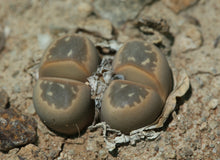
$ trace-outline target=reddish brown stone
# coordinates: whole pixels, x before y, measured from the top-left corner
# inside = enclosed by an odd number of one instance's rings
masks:
[[[7,151],[13,148],[17,147],[30,143],[34,142],[36,140],[37,134],[36,135],[37,124],[35,120],[25,115],[23,115],[19,113],[14,109],[13,108],[5,109],[0,108],[0,150],[3,151]]]

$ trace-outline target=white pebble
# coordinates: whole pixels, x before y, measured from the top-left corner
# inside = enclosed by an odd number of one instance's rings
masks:
[[[218,104],[218,99],[211,99],[209,103],[208,104],[209,109],[212,109],[213,110],[217,108]]]
[[[52,40],[51,36],[48,34],[39,34],[38,37],[38,42],[40,49],[44,50],[45,49],[48,47]]]

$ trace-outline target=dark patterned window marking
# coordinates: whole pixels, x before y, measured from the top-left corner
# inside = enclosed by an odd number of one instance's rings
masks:
[[[156,54],[152,51],[152,47],[150,45],[146,45],[142,42],[136,41],[132,42],[130,42],[126,44],[122,51],[121,55],[120,60],[122,64],[131,63],[142,66],[143,67],[147,70],[153,72],[153,71],[156,66],[157,58]]]
[[[67,84],[57,83],[59,82],[55,82],[43,81],[45,82],[41,83],[40,88],[42,89],[42,93],[41,96],[43,100],[47,102],[50,107],[53,103],[57,109],[62,108],[64,109],[67,108],[71,105],[73,99],[74,100],[76,97],[77,92],[79,87]]]
[[[49,53],[47,57],[48,60],[54,60],[71,59],[75,59],[81,62],[86,60],[87,49],[86,42],[82,37],[75,37],[71,36],[69,37],[65,37],[57,41],[49,51]]]
[[[117,82],[111,87],[111,90],[109,94],[110,99],[110,103],[115,107],[120,107],[122,108],[128,105],[129,107],[133,107],[135,103],[139,103],[141,102],[141,98],[144,99],[148,94],[148,93],[145,89],[141,87],[136,85],[123,83]]]

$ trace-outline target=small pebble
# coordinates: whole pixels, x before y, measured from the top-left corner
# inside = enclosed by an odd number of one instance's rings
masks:
[[[209,103],[208,104],[208,108],[211,110],[215,110],[217,108],[218,104],[218,99],[211,99]]]
[[[220,129],[217,129],[216,134],[219,138],[220,136]]]
[[[58,26],[50,25],[49,30],[50,28],[50,33],[53,35],[59,36],[57,35],[67,34],[68,33],[68,29],[64,27]]]
[[[169,151],[164,153],[165,154],[165,158],[168,159],[175,159],[176,157],[176,151],[172,149],[169,149]]]
[[[203,110],[202,114],[201,115],[206,122],[207,120],[210,115],[210,114],[207,110]]]
[[[5,44],[5,37],[4,33],[0,31],[0,51],[4,48]]]
[[[159,150],[159,146],[155,146],[154,149],[157,153]]]
[[[213,141],[214,139],[215,141],[215,135],[211,134],[209,137],[209,139]]]
[[[4,29],[4,34],[6,38],[10,35],[11,31],[11,28],[9,26],[5,26]]]
[[[72,149],[68,151],[69,156],[70,155],[74,155],[75,153],[76,152]]]
[[[179,154],[181,157],[181,159],[185,159],[189,158],[193,155],[193,151],[188,147],[184,147],[179,150]]]
[[[203,143],[201,149],[204,150],[205,149],[207,144],[205,143]]]
[[[106,39],[112,39],[113,35],[112,36],[113,30],[113,29],[112,25],[110,21],[106,19],[90,19],[88,20],[87,20],[83,22],[79,23],[79,28],[88,32]]]
[[[200,127],[199,129],[202,131],[206,130],[207,128],[207,122],[203,122]]]
[[[20,93],[21,91],[20,85],[21,84],[17,83],[13,86],[13,92],[16,93]]]
[[[210,149],[211,148],[214,148],[216,146],[213,144],[209,144]]]
[[[87,16],[92,13],[93,9],[93,7],[88,3],[84,2],[80,2],[77,8],[77,10],[80,12],[78,13],[85,14],[85,16]]]
[[[12,73],[12,77],[15,78],[19,75],[19,70],[16,71]]]
[[[216,148],[213,148],[212,152],[214,153],[218,152],[216,150]]]
[[[104,159],[106,159],[108,156],[108,152],[104,151],[106,150],[100,149],[102,150],[99,150],[98,154],[99,152],[99,158]]]
[[[215,129],[219,124],[220,123],[214,120],[213,120],[209,122],[209,126],[211,129]]]
[[[136,18],[136,17],[142,9],[144,5],[151,3],[154,0],[139,0],[134,2],[133,0],[125,0],[121,1],[115,0],[108,1],[110,0],[94,0],[94,2],[93,4],[95,13],[104,19],[107,19],[111,21],[115,26],[119,26],[126,22],[127,20],[131,20]]]
[[[189,24],[185,25],[184,25],[181,30],[181,33],[176,36],[174,46],[173,48],[174,52],[179,53],[183,53],[197,49],[201,46],[203,42],[203,38],[202,34],[200,30],[197,26]]]
[[[6,108],[9,101],[9,97],[7,93],[4,89],[0,88],[0,108]]]
[[[94,139],[88,139],[88,142],[86,148],[87,151],[92,151],[97,149],[97,145],[96,144],[93,140]]]
[[[193,152],[190,148],[186,147],[184,148],[185,156],[188,157],[193,155]]]
[[[44,50],[48,47],[52,40],[51,36],[48,34],[39,34],[37,38],[38,38],[38,44],[40,48],[40,49]]]
[[[29,105],[27,109],[27,113],[32,114],[32,115],[36,113],[35,109],[33,104],[32,104],[30,105]]]

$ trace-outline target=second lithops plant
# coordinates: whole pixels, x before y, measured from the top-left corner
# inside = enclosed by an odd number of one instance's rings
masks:
[[[51,129],[60,133],[71,135],[79,132],[93,121],[94,115],[94,105],[91,99],[90,87],[85,84],[86,78],[92,74],[96,70],[98,63],[98,55],[96,50],[94,46],[87,38],[75,35],[61,37],[50,45],[43,57],[40,65],[39,74],[39,78],[34,89],[33,99],[35,108],[41,120]]]
[[[113,62],[113,69],[114,73],[118,74],[122,74],[125,78],[125,80],[113,80],[108,88],[104,93],[101,111],[101,119],[109,124],[111,128],[117,129],[124,133],[128,133],[134,130],[151,124],[155,122],[162,112],[166,99],[172,89],[173,83],[172,77],[172,73],[165,57],[156,46],[148,44],[143,41],[139,40],[132,40],[134,41],[127,42],[119,51],[116,55]]]
[[[108,88],[104,85],[99,86],[95,84],[92,90],[97,92],[98,88],[107,88],[101,95],[96,92],[92,94],[97,96],[98,98],[102,97],[102,103],[100,112],[101,122],[89,127],[92,131],[98,128],[102,128],[104,141],[106,142],[106,148],[111,152],[121,144],[127,144],[129,143],[133,145],[145,138],[151,140],[156,139],[160,134],[159,130],[153,130],[163,127],[169,116],[175,111],[177,104],[177,97],[183,97],[189,89],[190,85],[189,79],[184,69],[178,70],[173,67],[171,68],[162,52],[153,44],[146,43],[145,41],[139,40],[131,40],[123,45],[116,54],[113,60],[112,67],[105,67],[109,65],[99,66],[95,74],[89,78],[91,84],[95,83],[92,81],[98,81],[97,84],[102,84],[102,78],[97,80],[98,75],[103,72],[110,72],[113,76]],[[102,64],[108,62],[112,63],[112,57],[107,57],[107,56],[102,59]],[[97,104],[100,104],[99,98],[97,102]]]

